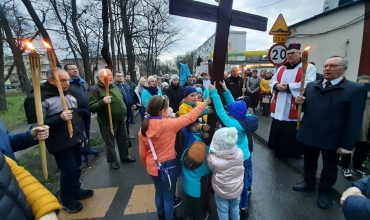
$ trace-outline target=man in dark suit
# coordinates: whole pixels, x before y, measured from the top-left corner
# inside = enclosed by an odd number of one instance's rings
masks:
[[[316,80],[320,80],[324,79],[324,76],[321,74],[316,72]],[[311,64],[315,66],[315,63],[313,62],[308,62]]]
[[[303,104],[304,115],[302,119],[302,123],[297,135],[297,139],[304,143],[304,170],[305,176],[303,181],[295,184],[292,188],[296,191],[300,192],[315,191],[317,163],[321,151],[323,163],[319,186],[319,194],[317,202],[320,208],[326,209],[330,208],[329,193],[337,178],[339,155],[350,154],[357,139],[360,133],[367,94],[367,90],[365,86],[354,82],[349,81],[343,76],[348,67],[348,60],[338,56],[333,56],[327,60],[323,67],[324,75],[324,79],[319,81],[311,82],[307,86],[303,96],[296,96],[296,104]]]

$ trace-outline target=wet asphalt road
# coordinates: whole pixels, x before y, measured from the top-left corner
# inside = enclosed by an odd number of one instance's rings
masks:
[[[253,169],[253,179],[252,194],[250,198],[250,215],[249,219],[274,220],[288,220],[292,219],[307,220],[337,220],[344,219],[339,201],[332,200],[332,207],[328,210],[321,210],[316,205],[317,193],[299,193],[292,190],[292,186],[295,182],[303,180],[302,174],[275,157],[273,153],[266,147],[255,141],[255,149],[252,155]],[[153,220],[158,219],[156,212],[146,212],[137,214],[123,215],[132,193],[134,187],[138,185],[148,184],[152,184],[152,180],[139,160],[138,149],[138,142],[137,138],[132,141],[133,146],[130,150],[130,154],[137,159],[137,163],[121,164],[120,170],[111,170],[105,160],[104,154],[93,164],[91,168],[86,170],[81,177],[83,188],[98,188],[119,187],[108,210],[103,217],[91,219],[123,219],[132,220],[151,219]],[[212,197],[210,219],[218,220],[216,206]],[[131,132],[136,135],[140,125],[140,119],[136,117],[137,123],[130,128]],[[185,198],[182,188],[182,182],[181,177],[178,181],[178,193],[181,198]],[[175,212],[183,213],[185,207],[184,202]]]

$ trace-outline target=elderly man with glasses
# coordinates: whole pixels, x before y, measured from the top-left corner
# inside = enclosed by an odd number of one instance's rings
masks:
[[[303,104],[302,108],[304,113],[301,126],[296,137],[304,144],[304,181],[297,183],[293,186],[294,190],[300,192],[314,191],[316,183],[317,162],[321,152],[323,168],[321,174],[319,185],[319,194],[317,203],[320,208],[327,209],[330,207],[329,193],[337,178],[338,172],[338,163],[340,155],[350,154],[355,144],[361,133],[362,120],[367,96],[367,89],[365,85],[349,81],[343,76],[348,68],[348,59],[337,56],[333,56],[328,59],[323,66],[324,78],[323,80],[312,82],[308,84],[303,96],[296,96],[296,104]]]
[[[300,53],[301,44],[297,43],[291,43],[288,48],[287,53],[287,61],[283,66],[279,67],[269,83],[273,95],[270,108],[271,114],[273,118],[270,131],[268,146],[270,148],[276,152],[277,156],[282,157],[292,157],[297,158],[303,154],[302,144],[297,141],[296,138],[297,109],[295,101],[295,97],[299,95],[301,82],[302,73],[301,52]],[[308,63],[305,80],[305,86],[316,79],[316,67]]]

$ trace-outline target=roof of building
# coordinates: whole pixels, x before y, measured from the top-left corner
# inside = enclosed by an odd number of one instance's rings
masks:
[[[294,24],[289,26],[289,28],[292,28],[300,25],[307,22],[323,17],[327,15],[344,9],[350,7],[352,7],[359,4],[364,3],[369,0],[359,0],[357,1],[351,2],[340,6],[333,9],[319,14],[307,19]]]

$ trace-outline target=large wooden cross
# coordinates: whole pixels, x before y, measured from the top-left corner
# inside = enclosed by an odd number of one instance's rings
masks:
[[[235,26],[257,30],[262,31],[266,31],[267,27],[267,18],[235,10],[232,10],[233,0],[219,0],[219,6],[212,5],[190,0],[170,0],[169,5],[169,14],[175,15],[213,22],[217,22],[215,38],[213,63],[211,75],[211,80],[212,84],[214,81],[219,82],[223,80],[226,57],[228,50],[228,41],[230,26]],[[216,114],[210,114],[208,118],[208,122],[213,128],[217,120]],[[222,94],[221,87],[217,84],[217,88],[221,96]]]

